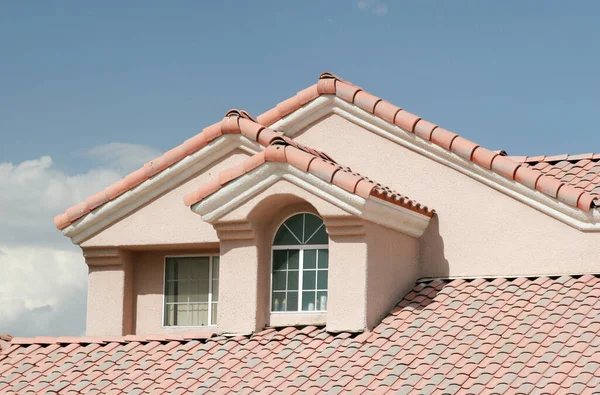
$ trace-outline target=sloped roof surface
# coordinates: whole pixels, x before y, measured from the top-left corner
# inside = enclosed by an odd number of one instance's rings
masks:
[[[418,284],[373,331],[357,335],[346,333],[330,334],[317,327],[269,329],[249,337],[197,339],[155,337],[146,339],[133,337],[93,342],[89,339],[14,339],[0,355],[0,393],[111,393],[252,393],[328,393],[377,391],[420,394],[437,393],[556,393],[588,394],[600,392],[600,280],[594,276],[586,275],[579,278],[568,276],[556,278],[433,281]]]
[[[239,177],[258,168],[267,162],[283,162],[288,163],[302,171],[312,174],[325,181],[366,199],[372,196],[382,199],[390,203],[427,216],[432,217],[435,211],[387,187],[372,181],[368,178],[354,172],[348,167],[340,165],[325,153],[298,143],[282,134],[270,140],[268,148],[249,158],[241,164],[221,172],[218,177],[185,196],[184,201],[188,206],[199,202]]]
[[[63,229],[92,211],[132,189],[186,157],[194,153],[224,134],[241,134],[265,146],[266,137],[271,138],[275,132],[267,127],[288,115],[322,95],[334,95],[390,123],[398,126],[416,135],[502,176],[518,182],[559,200],[571,206],[587,211],[599,204],[597,196],[579,188],[575,188],[567,182],[545,174],[499,152],[491,151],[452,132],[440,127],[365,91],[349,82],[345,81],[331,73],[322,73],[317,83],[305,89],[254,119],[246,111],[230,110],[223,120],[205,128],[201,132],[112,185],[53,218],[57,229]],[[261,135],[266,136],[262,139],[257,138]]]
[[[600,202],[600,154],[588,154],[569,155],[569,154],[549,156],[523,157],[511,157],[514,159],[542,173],[547,176],[552,176],[557,180],[582,191],[584,191],[595,197],[597,204]]]

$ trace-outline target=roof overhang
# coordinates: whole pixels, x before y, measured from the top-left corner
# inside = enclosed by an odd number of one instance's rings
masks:
[[[251,155],[258,153],[264,149],[260,144],[239,134],[224,134],[209,143],[199,150],[189,155],[135,187],[94,210],[61,230],[64,235],[70,238],[74,244],[79,244],[162,194],[167,192],[228,154],[238,149]]]
[[[235,209],[267,189],[280,180],[285,180],[353,215],[383,226],[396,230],[414,237],[420,237],[426,229],[431,217],[387,202],[374,196],[364,198],[325,181],[314,175],[300,170],[288,163],[268,162],[230,182],[209,196],[191,206],[192,211],[202,216],[203,220],[210,223],[216,223],[222,218]]]
[[[335,114],[367,130],[457,171],[532,207],[579,230],[587,232],[600,232],[600,209],[596,208],[586,211],[579,209],[516,181],[507,178],[489,169],[485,168],[450,151],[386,121],[381,118],[366,111],[361,108],[334,95],[322,95],[274,123],[271,128],[281,131],[287,136],[292,138],[301,131],[312,124],[329,115]]]

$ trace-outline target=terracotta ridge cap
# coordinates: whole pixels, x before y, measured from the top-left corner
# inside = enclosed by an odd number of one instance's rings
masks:
[[[330,72],[324,72],[320,74],[319,79],[319,80],[324,79],[332,79],[340,81],[346,82],[346,81],[342,79],[342,78],[335,74]]]
[[[256,123],[258,122],[247,112],[248,111],[235,109],[231,109],[226,112],[225,117],[229,117],[236,116],[241,118],[248,119]]]

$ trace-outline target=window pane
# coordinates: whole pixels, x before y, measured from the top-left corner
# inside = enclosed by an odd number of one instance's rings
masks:
[[[183,302],[188,302],[189,292],[189,283],[190,282],[181,280],[176,282],[177,286],[177,292],[175,296],[175,301],[180,303]]]
[[[320,228],[323,223],[322,219],[314,215],[310,214],[305,214],[305,221],[304,238],[303,240],[305,244],[309,244],[308,242],[315,232]]]
[[[316,292],[314,291],[305,291],[303,292],[302,293],[302,310],[305,311],[314,311],[315,309],[315,300]]]
[[[298,286],[299,272],[297,271],[288,271],[288,277],[287,290],[293,291],[297,291],[298,290]]]
[[[303,290],[315,290],[316,288],[316,271],[312,270],[306,270],[304,271],[303,272],[303,284],[302,286]]]
[[[192,283],[198,284],[199,294],[198,292],[197,298],[194,294],[194,300],[190,299],[190,302],[203,302],[207,303],[208,301],[209,287],[209,283],[208,276],[206,276],[206,277],[198,281],[192,281]]]
[[[175,325],[185,326],[189,326],[190,324],[190,318],[188,312],[188,305],[186,304],[181,304],[179,305],[174,305],[175,311]]]
[[[203,303],[201,304],[190,304],[188,310],[188,319],[185,325],[192,326],[204,326],[208,325],[208,304]],[[184,325],[183,323],[179,325]]]
[[[177,283],[174,281],[167,281],[165,285],[165,302],[167,303],[171,303],[176,301],[176,296]]]
[[[298,269],[299,267],[299,250],[288,250],[288,269]]]
[[[317,309],[321,311],[326,311],[327,309],[327,302],[328,296],[327,291],[318,291],[317,294]]]
[[[287,295],[286,311],[298,311],[298,292],[288,292]]]
[[[174,325],[174,305],[165,305],[164,316],[164,324],[165,326],[169,326]]]
[[[286,270],[287,268],[287,250],[274,250],[273,253],[273,271]]]
[[[285,296],[285,292],[273,292],[272,297],[272,311],[285,311],[283,307],[284,306]]]
[[[317,273],[317,289],[323,290],[327,290],[328,288],[328,271],[326,270],[319,270]]]
[[[298,244],[298,241],[303,242],[303,235],[302,237],[303,232],[304,214],[298,214],[291,217],[284,223],[291,232],[295,235],[298,240],[294,244]]]
[[[274,240],[274,245],[295,245],[300,244],[298,241],[286,227],[282,225],[277,232],[275,237]]]
[[[316,268],[316,250],[304,250],[304,256],[303,261],[304,269],[312,269]]]
[[[218,258],[214,260],[214,279],[210,280],[210,257],[184,257],[180,258],[168,258],[166,262],[165,285],[164,326],[201,326],[208,325],[209,319],[209,311],[208,298],[211,280],[213,284],[213,292],[215,297],[213,305],[215,306],[218,299]]]
[[[166,262],[166,281],[173,280],[175,279],[175,272],[177,263],[171,258],[168,258]]]
[[[213,279],[218,279],[219,277],[219,268],[220,258],[219,256],[215,256],[214,258],[213,256],[213,268],[212,275]]]
[[[217,311],[218,307],[217,303],[212,303],[212,306],[211,325],[216,325],[217,323]]]
[[[328,244],[328,237],[325,226],[323,226],[308,240],[307,240],[306,244]]]
[[[273,290],[275,291],[282,290],[286,290],[286,271],[277,271],[273,273]]]
[[[328,249],[319,249],[318,252],[318,267],[321,268],[328,268]]]
[[[212,300],[213,302],[217,302],[219,298],[219,280],[217,279],[213,279],[212,286]]]

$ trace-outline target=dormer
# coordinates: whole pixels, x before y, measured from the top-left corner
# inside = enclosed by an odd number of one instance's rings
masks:
[[[413,285],[418,276],[419,250],[418,237],[422,235],[434,213],[429,209],[338,164],[325,154],[277,135],[264,151],[249,158],[240,165],[222,172],[216,179],[185,197],[193,211],[215,227],[219,238],[221,255],[220,301],[223,305],[219,319],[220,330],[230,333],[246,333],[270,326],[324,325],[330,331],[362,331],[373,327]],[[228,314],[227,309],[236,310],[236,314]]]

